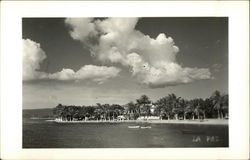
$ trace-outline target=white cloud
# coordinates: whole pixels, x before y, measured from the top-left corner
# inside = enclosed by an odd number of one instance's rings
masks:
[[[38,71],[36,71],[40,69],[40,64],[46,57],[46,55],[44,51],[40,48],[40,44],[33,41],[29,39],[25,39],[27,40],[22,40],[23,48],[23,80],[31,80],[39,78],[40,75]]]
[[[183,68],[179,65],[176,63],[170,62],[161,62],[157,65],[153,65],[143,60],[138,54],[134,53],[132,53],[127,56],[130,66],[132,66],[131,71],[133,76],[137,78],[140,83],[146,84],[153,88],[157,88],[162,87],[188,83],[192,82],[195,80],[208,79],[212,76],[211,75],[208,69],[188,68]]]
[[[176,55],[179,51],[179,48],[174,44],[174,40],[170,37],[167,37],[164,33],[160,33],[156,38],[152,38],[135,29],[136,23],[138,22],[138,18],[110,18],[102,20],[89,21],[89,24],[84,24],[86,26],[95,24],[94,31],[95,35],[98,40],[98,44],[90,45],[91,52],[97,59],[103,62],[119,63],[123,65],[131,68],[132,75],[137,78],[139,82],[149,85],[151,87],[163,87],[171,85],[175,85],[192,82],[196,80],[209,79],[211,78],[211,74],[208,68],[186,68],[179,65],[176,60]],[[72,23],[68,20],[68,25],[77,28],[83,27],[81,23]],[[77,37],[76,39],[81,41],[86,45],[86,37]],[[72,21],[82,21],[82,19],[72,19]],[[78,31],[77,35],[80,35],[82,31]]]
[[[85,65],[79,70],[75,73],[76,77],[76,79],[80,80],[83,79],[92,79],[94,81],[99,82],[101,83],[107,79],[116,77],[120,71],[121,70],[115,67],[100,66],[90,65]]]
[[[48,78],[51,79],[60,80],[64,81],[62,80],[74,80],[75,78],[75,74],[74,70],[70,69],[66,69],[64,68],[59,72],[57,72],[52,74],[48,74]]]
[[[121,70],[115,67],[98,66],[92,65],[85,65],[77,71],[75,72],[71,69],[62,69],[62,71],[51,74],[48,75],[49,79],[64,80],[91,80],[100,83],[102,83],[107,80],[107,79],[116,77],[120,71]]]
[[[114,67],[100,66],[90,65],[86,65],[81,68],[77,71],[75,72],[74,70],[70,69],[64,69],[64,68],[59,72],[53,73],[51,74],[39,71],[40,67],[40,63],[46,58],[46,56],[45,52],[41,49],[40,44],[33,41],[29,39],[25,39],[27,40],[23,40],[23,80],[26,81],[41,79],[45,80],[48,79],[64,81],[74,80],[78,81],[83,80],[91,80],[100,83],[102,83],[107,80],[107,79],[116,77],[119,73],[121,69]]]
[[[138,18],[107,18],[109,19],[101,20],[96,20],[95,23],[97,25],[98,29],[102,31],[104,33],[119,33],[123,34],[125,33],[129,33],[133,32],[136,25],[138,21]]]
[[[95,29],[95,25],[92,23],[93,19],[91,18],[80,19],[76,18],[72,19],[73,18],[68,18],[64,20],[66,21],[65,22],[70,28],[70,34],[73,39],[78,40],[85,41],[89,36],[93,36],[97,33]]]

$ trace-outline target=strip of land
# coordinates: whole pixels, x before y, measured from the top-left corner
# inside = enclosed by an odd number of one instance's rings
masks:
[[[170,123],[185,124],[200,124],[215,125],[228,125],[228,120],[226,119],[206,119],[204,120],[156,120],[149,122],[152,123]]]
[[[79,121],[63,121],[51,120],[47,120],[47,121],[59,123],[145,123],[162,124],[193,124],[210,125],[228,125],[228,120],[226,119],[207,119],[203,120],[124,120],[120,121],[106,120],[97,120]]]

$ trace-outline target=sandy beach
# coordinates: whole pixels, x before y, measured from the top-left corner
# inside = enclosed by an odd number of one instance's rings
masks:
[[[128,120],[118,121],[108,120],[104,121],[99,120],[83,121],[63,121],[49,120],[45,120],[47,121],[59,123],[144,123],[161,124],[191,124],[208,125],[228,125],[228,120],[226,119],[206,119],[204,120]]]
[[[226,119],[206,119],[204,120],[157,120],[149,122],[151,123],[172,123],[187,124],[202,124],[206,125],[204,124],[211,125],[228,125],[228,120]]]

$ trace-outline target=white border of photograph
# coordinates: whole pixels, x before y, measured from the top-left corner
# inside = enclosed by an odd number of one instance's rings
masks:
[[[249,68],[249,2],[245,1],[204,1],[194,1],[192,2],[188,1],[166,2],[162,1],[154,2],[144,1],[134,2],[130,1],[128,2],[102,1],[82,2],[76,1],[72,2],[64,1],[60,2],[30,1],[25,2],[11,1],[3,1],[1,4],[1,155],[1,159],[81,159],[180,159],[248,159],[249,153]],[[50,149],[22,149],[22,54],[21,50],[22,30],[22,17],[215,17],[229,17],[229,104],[229,110],[230,114],[229,123],[229,147],[225,148],[176,148],[136,149],[132,148],[128,149]]]

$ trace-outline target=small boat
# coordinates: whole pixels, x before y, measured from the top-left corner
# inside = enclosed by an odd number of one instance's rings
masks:
[[[141,129],[150,129],[152,127],[150,126],[141,126]]]
[[[139,128],[141,126],[128,126],[128,128],[134,128],[132,129],[136,128]]]
[[[187,130],[182,130],[180,131],[184,134],[205,134],[205,132],[201,131]]]

